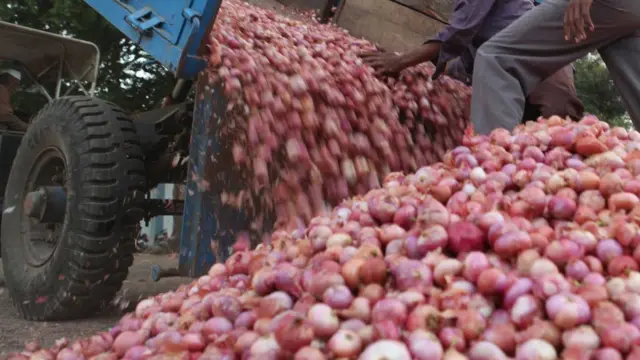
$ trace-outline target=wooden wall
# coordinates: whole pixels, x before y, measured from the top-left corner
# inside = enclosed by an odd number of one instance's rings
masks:
[[[425,15],[388,0],[344,0],[335,20],[337,25],[346,29],[353,35],[357,37],[362,37],[374,42],[386,50],[400,52],[421,44],[439,31],[445,25]],[[447,19],[450,11],[443,10],[450,8],[450,0],[442,0],[433,6],[426,6],[430,2],[426,0],[403,0],[404,3],[420,10],[435,10],[442,18]]]

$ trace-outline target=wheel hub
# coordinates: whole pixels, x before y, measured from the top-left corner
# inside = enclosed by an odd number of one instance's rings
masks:
[[[65,217],[66,201],[66,193],[64,187],[60,186],[43,186],[27,194],[24,203],[24,210],[27,216],[40,223],[59,224],[63,222]]]
[[[54,147],[49,147],[40,153],[33,164],[27,178],[21,211],[21,218],[23,230],[25,252],[25,259],[32,267],[39,267],[45,265],[53,255],[58,247],[65,224],[67,203],[67,190],[65,182],[65,165],[64,158],[58,149]]]

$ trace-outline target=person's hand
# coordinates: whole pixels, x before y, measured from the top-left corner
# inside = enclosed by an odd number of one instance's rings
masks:
[[[374,68],[376,76],[385,75],[396,75],[406,68],[403,56],[397,54],[377,51],[375,52],[362,53],[358,55],[363,59],[364,64],[368,65]]]
[[[569,41],[574,40],[577,44],[585,40],[587,36],[586,29],[592,32],[595,28],[590,15],[590,11],[593,0],[571,0],[570,3],[565,12],[564,21],[564,25],[565,39]]]

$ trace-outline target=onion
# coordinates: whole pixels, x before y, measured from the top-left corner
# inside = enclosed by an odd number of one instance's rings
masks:
[[[562,342],[564,346],[568,348],[575,347],[593,350],[597,349],[600,345],[600,339],[598,335],[594,329],[589,326],[583,325],[576,328],[567,331],[563,333],[562,338]]]
[[[403,259],[399,263],[392,271],[397,289],[402,291],[412,289],[421,290],[429,288],[432,284],[432,274],[429,268],[420,262],[416,260]]]
[[[311,347],[307,346],[309,347],[304,347],[299,350],[295,353],[294,360],[325,360],[326,358],[324,354],[319,350],[315,348]]]
[[[275,333],[275,337],[281,349],[295,353],[298,350],[306,346],[310,345],[314,337],[314,327],[303,317],[299,315],[285,318],[277,327]]]
[[[483,340],[488,341],[498,346],[503,351],[506,353],[514,353],[516,346],[516,330],[513,325],[509,324],[498,324],[487,329],[483,334],[481,338]]]
[[[508,359],[504,352],[496,345],[487,341],[480,341],[473,344],[471,348],[468,355],[470,360],[504,360]]]
[[[324,304],[314,304],[309,310],[308,316],[307,316],[312,327],[315,335],[322,337],[330,337],[339,329],[340,321],[332,309],[332,308]]]
[[[462,253],[476,250],[480,250],[484,247],[485,235],[476,225],[466,222],[452,223],[447,230],[449,237],[449,248],[456,253]]]
[[[464,351],[466,347],[466,341],[463,333],[461,329],[450,327],[445,327],[440,330],[438,336],[440,341],[445,348],[454,348],[460,351]],[[440,326],[430,326],[436,328]],[[426,327],[429,328],[429,326]]]
[[[480,275],[483,271],[489,269],[490,265],[489,261],[485,254],[478,252],[474,251],[467,254],[464,261],[464,265],[463,274],[466,279],[470,281],[476,281]]]
[[[533,321],[536,317],[540,315],[540,306],[537,300],[531,295],[522,295],[516,299],[511,310],[511,319],[514,324],[519,327],[522,328],[526,327],[533,323]]]
[[[340,329],[332,336],[328,343],[329,350],[337,357],[351,357],[356,355],[360,353],[362,347],[362,343],[360,338],[355,332],[350,330]]]
[[[124,355],[128,350],[135,346],[142,345],[146,339],[145,333],[140,332],[124,331],[117,336],[114,341],[113,346],[114,351],[120,356]]]
[[[353,299],[351,292],[346,286],[342,285],[338,285],[330,288],[326,290],[323,297],[323,301],[330,306],[335,309],[344,309],[348,307],[351,303]]]
[[[563,293],[551,296],[546,302],[545,307],[548,315],[558,327],[565,328],[565,329],[574,327],[574,326],[583,324],[590,320],[591,312],[589,307],[586,301],[577,295]]]
[[[380,258],[371,258],[365,261],[360,268],[358,274],[358,278],[365,284],[377,283],[382,285],[385,283],[387,276],[387,269],[386,264],[384,260]]]
[[[614,348],[624,353],[627,353],[640,337],[640,331],[633,325],[626,323],[621,323],[608,326],[601,333],[601,338],[603,345]]]
[[[408,348],[401,342],[393,340],[381,340],[368,345],[360,355],[359,360],[383,360],[387,359],[402,360],[410,360],[412,359]]]
[[[384,299],[375,303],[372,312],[372,321],[373,323],[385,320],[390,320],[399,325],[403,325],[408,315],[406,306],[398,300],[394,299]]]
[[[509,284],[508,277],[500,270],[495,268],[491,268],[484,271],[479,276],[477,281],[478,285],[478,289],[481,293],[486,294],[495,294],[504,292],[507,288]]]
[[[517,348],[515,360],[554,360],[558,358],[557,353],[554,347],[546,341],[538,339],[531,339],[522,344]]]
[[[425,360],[437,360],[442,358],[444,351],[442,346],[435,335],[424,330],[418,329],[409,334],[408,341],[409,349],[414,359]]]
[[[467,340],[471,341],[476,339],[480,337],[484,331],[486,327],[486,321],[484,317],[479,312],[471,310],[460,311],[457,315],[457,326],[462,332]]]

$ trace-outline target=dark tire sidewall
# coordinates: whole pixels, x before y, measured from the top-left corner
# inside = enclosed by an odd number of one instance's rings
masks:
[[[145,214],[137,200],[146,190],[146,177],[144,157],[135,128],[127,113],[111,103],[88,97],[69,97],[55,100],[39,112],[23,138],[13,163],[5,192],[0,241],[6,284],[14,304],[22,316],[31,320],[67,320],[85,317],[110,302],[123,284],[133,260],[133,229]],[[57,248],[47,263],[37,268],[28,264],[23,243],[25,236],[21,218],[28,179],[36,160],[44,149],[55,147],[65,162],[65,184],[67,199],[65,219],[60,232]]]
[[[69,141],[80,134],[69,127],[70,117],[60,113],[60,107],[31,125],[24,137],[15,158],[6,188],[4,209],[13,207],[13,211],[2,214],[2,236],[3,240],[2,255],[7,286],[12,289],[12,297],[19,299],[36,313],[49,312],[45,307],[54,306],[49,301],[55,301],[57,292],[66,291],[64,279],[68,262],[66,249],[72,248],[73,234],[71,230],[74,219],[66,216],[59,238],[59,243],[50,259],[41,267],[34,267],[25,261],[24,230],[21,220],[22,206],[26,192],[27,180],[32,170],[31,166],[35,163],[41,153],[48,148],[54,147],[61,153],[65,164],[66,183],[68,187],[67,195],[66,214],[72,213],[71,209],[79,206],[77,194],[81,185],[73,174],[78,172],[72,168],[73,164],[80,166],[80,158]]]

